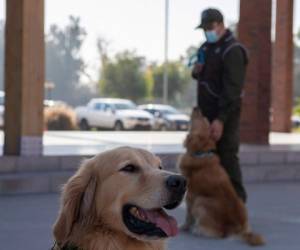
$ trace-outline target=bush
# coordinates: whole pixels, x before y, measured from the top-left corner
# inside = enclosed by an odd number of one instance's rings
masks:
[[[48,130],[75,130],[77,129],[76,122],[76,115],[73,109],[65,105],[61,105],[57,106],[47,107],[44,110],[44,117],[45,129]]]

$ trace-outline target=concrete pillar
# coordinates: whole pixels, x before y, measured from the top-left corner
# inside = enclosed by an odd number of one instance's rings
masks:
[[[249,52],[249,62],[245,85],[245,92],[243,100],[241,123],[241,142],[255,144],[268,144],[269,140],[270,122],[270,110],[271,76],[271,20],[272,0],[240,0],[240,18],[238,30],[240,41],[245,45]]]
[[[277,0],[276,19],[276,38],[273,47],[273,60],[272,83],[272,131],[283,132],[291,132],[291,126],[292,105],[293,99],[293,0]]]
[[[5,54],[5,90],[6,94],[5,101],[5,123],[4,128],[5,134],[4,155],[38,155],[42,153],[43,115],[44,72],[44,0],[8,0],[6,3],[6,31]]]

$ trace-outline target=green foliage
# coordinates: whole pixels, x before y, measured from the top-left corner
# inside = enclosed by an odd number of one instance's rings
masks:
[[[146,99],[149,100],[153,99],[153,93],[154,81],[152,72],[150,68],[147,68],[145,72],[146,89]]]
[[[71,16],[69,18],[69,23],[65,28],[61,28],[56,25],[51,25],[49,34],[46,37],[46,80],[56,83],[52,95],[54,99],[63,100],[69,103],[74,104],[81,102],[84,97],[90,95],[88,88],[80,86],[79,83],[80,77],[84,70],[85,66],[80,54],[80,50],[86,36],[86,32],[80,23],[80,18]]]
[[[175,100],[178,96],[180,96],[186,87],[186,86],[190,80],[189,76],[189,72],[181,61],[175,61],[173,62],[169,62],[168,65],[168,95],[169,99],[171,102]],[[163,94],[163,81],[164,69],[164,65],[154,65],[156,64],[152,65],[152,71],[154,82],[153,95],[155,99],[159,99],[162,98]]]
[[[299,46],[300,38],[300,28],[299,31],[297,35],[298,41],[298,43],[294,43],[294,99],[299,98],[300,96],[300,44]]]
[[[153,64],[147,67],[144,58],[137,55],[134,52],[126,51],[119,53],[113,58],[109,58],[107,51],[107,42],[102,39],[98,39],[98,47],[102,64],[100,82],[100,87],[101,95],[106,96],[113,97],[128,98],[138,102],[140,101],[153,102],[161,102],[163,94],[163,83],[164,65]],[[181,103],[184,96],[187,85],[191,82],[189,70],[185,66],[184,61],[173,61],[168,64],[169,99],[170,103],[176,104]],[[195,49],[194,47],[190,51],[191,54]]]
[[[100,83],[101,94],[107,96],[113,97],[128,98],[132,100],[137,101],[145,98],[150,93],[147,93],[151,87],[151,79],[146,79],[145,74],[145,61],[143,57],[137,56],[135,52],[126,51],[119,53],[115,56],[114,60],[107,60],[105,64],[102,67],[102,72],[101,76]],[[147,89],[147,84],[149,85]]]
[[[296,100],[296,104],[293,109],[293,114],[295,115],[299,115],[300,117],[300,98],[299,96]]]

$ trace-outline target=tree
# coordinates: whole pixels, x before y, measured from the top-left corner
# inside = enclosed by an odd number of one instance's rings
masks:
[[[171,103],[180,101],[180,98],[190,80],[189,76],[189,72],[184,64],[182,59],[178,61],[168,62],[168,96]],[[153,94],[154,98],[162,100],[163,92],[163,84],[164,66],[163,64],[159,65],[153,64],[152,67],[152,71],[154,83]]]
[[[80,24],[80,18],[76,17],[70,16],[68,25],[62,29],[55,25],[51,25],[49,34],[46,37],[46,80],[56,83],[52,95],[54,99],[62,100],[72,104],[76,104],[82,102],[83,98],[86,101],[91,94],[88,87],[80,86],[79,82],[81,74],[84,72],[85,66],[83,59],[80,56],[80,50],[86,36],[86,31]]]
[[[132,100],[137,101],[145,98],[147,94],[147,89],[145,75],[144,76],[145,68],[145,60],[143,57],[137,56],[135,52],[127,51],[123,51],[125,52],[118,53],[113,60],[106,58],[106,62],[102,66],[102,72],[101,76],[100,83],[101,94],[104,95],[114,97],[128,98]]]
[[[100,61],[102,66],[104,66],[101,68],[104,68],[106,64],[109,60],[109,56],[108,54],[110,43],[109,41],[102,37],[99,37],[97,40],[97,47],[100,57]]]

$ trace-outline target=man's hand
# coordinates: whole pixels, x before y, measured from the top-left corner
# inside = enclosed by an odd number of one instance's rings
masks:
[[[219,141],[223,133],[223,122],[217,119],[215,119],[211,124],[211,134],[212,138],[216,141]]]
[[[197,63],[195,63],[192,71],[192,75],[197,76],[200,74],[203,68],[203,64]]]

